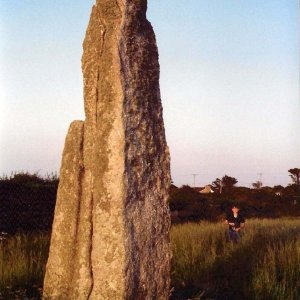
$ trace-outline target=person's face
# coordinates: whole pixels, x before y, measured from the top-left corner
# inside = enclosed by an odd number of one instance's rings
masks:
[[[234,206],[232,209],[232,212],[236,214],[237,213],[239,212],[239,208],[238,208]]]

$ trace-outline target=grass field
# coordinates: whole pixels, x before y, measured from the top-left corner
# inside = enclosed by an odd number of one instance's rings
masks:
[[[18,234],[12,237],[4,238],[0,239],[0,299],[6,299],[4,300],[15,299],[25,300],[30,299],[40,299],[41,289],[42,284],[45,271],[45,265],[48,257],[49,241],[49,234],[45,233],[36,233],[32,234]]]
[[[251,299],[272,300],[295,300],[300,299],[300,219],[276,219],[272,220],[249,220],[245,228],[241,243],[234,245],[226,240],[226,225],[206,222],[172,226],[171,236],[173,252],[172,269],[172,299],[233,299],[244,300]],[[44,275],[49,245],[49,234],[43,233],[21,234],[0,240],[0,299],[39,299]]]
[[[247,222],[241,242],[237,245],[228,242],[225,232],[226,226],[222,224],[205,223],[177,225],[173,227],[171,232],[173,247],[172,282],[174,288],[173,299],[185,299],[189,298],[202,299],[256,299],[267,300],[271,299],[286,300],[295,300],[300,299],[300,219],[275,219],[273,220],[252,220]]]

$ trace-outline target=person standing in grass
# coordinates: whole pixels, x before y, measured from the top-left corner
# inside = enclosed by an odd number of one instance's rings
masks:
[[[239,209],[238,205],[234,204],[231,207],[231,212],[227,215],[226,219],[225,224],[229,225],[229,229],[228,234],[229,232],[229,238],[231,242],[237,243],[240,241],[241,235],[240,236],[242,228],[244,228],[245,224],[245,220],[243,216],[239,213],[240,209]]]

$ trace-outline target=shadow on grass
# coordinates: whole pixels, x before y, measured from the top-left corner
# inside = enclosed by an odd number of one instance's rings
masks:
[[[199,299],[222,300],[243,300],[258,299],[253,291],[252,284],[256,268],[258,263],[266,252],[269,246],[279,243],[283,243],[297,237],[298,229],[294,232],[290,232],[290,236],[285,233],[279,234],[275,237],[265,232],[258,231],[254,238],[246,240],[238,244],[234,245],[229,242],[227,243],[228,247],[232,248],[227,255],[219,255],[216,259],[213,264],[209,265],[204,269],[203,268],[200,274],[190,282],[186,283],[174,283],[175,288],[170,299],[173,300]]]
[[[247,300],[248,289],[247,284],[250,284],[251,276],[253,269],[254,263],[257,257],[257,253],[251,250],[254,244],[254,241],[250,244],[236,245],[234,250],[227,256],[217,258],[214,264],[203,270],[203,276],[194,279],[193,282],[179,289],[175,290],[171,300],[194,299],[202,299],[229,300],[240,299]],[[230,241],[227,246],[231,246]]]

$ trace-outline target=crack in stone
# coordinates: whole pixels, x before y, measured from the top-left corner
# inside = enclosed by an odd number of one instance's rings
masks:
[[[101,36],[100,51],[100,57],[102,56],[103,52],[104,45],[105,39],[106,29],[107,31],[105,24],[105,23],[102,19],[102,18],[98,9],[96,10],[97,14],[97,17],[99,24]]]
[[[90,216],[91,230],[90,235],[91,239],[90,240],[89,259],[90,268],[91,284],[90,290],[87,297],[87,300],[89,300],[93,290],[94,285],[93,266],[92,261],[93,243],[93,219],[94,201],[94,186],[93,177],[91,177],[91,187],[92,185],[91,194],[91,209]]]
[[[82,134],[82,138],[79,151],[80,151],[81,155],[80,168],[78,179],[79,185],[78,197],[79,199],[77,215],[76,222],[76,243],[77,245],[78,236],[79,224],[80,218],[81,202],[82,196],[82,192],[83,186],[82,186],[84,174],[83,156],[84,142],[84,123],[83,121]]]
[[[96,124],[95,124],[97,127],[98,117],[98,108],[99,92],[99,79],[100,75],[99,66],[97,70],[97,75],[96,90],[95,105],[95,120]]]
[[[100,57],[102,56],[104,47],[105,39],[106,32],[106,28],[104,24],[102,24],[101,35],[101,44],[100,53]]]

